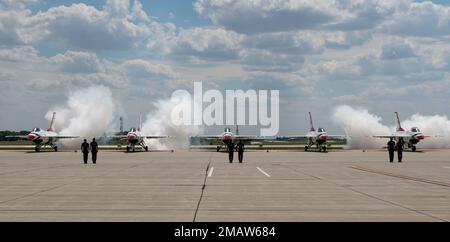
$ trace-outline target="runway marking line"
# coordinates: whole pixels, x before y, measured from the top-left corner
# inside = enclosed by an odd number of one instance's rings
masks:
[[[366,172],[393,177],[402,179],[406,180],[410,180],[419,182],[437,185],[446,187],[450,187],[450,183],[441,182],[427,179],[425,179],[414,177],[398,174],[391,173],[387,172],[370,169],[357,166],[350,166],[349,168]]]
[[[208,171],[210,170],[212,159],[212,153],[210,157],[209,156],[209,161],[206,168],[205,175],[202,188],[201,190],[201,194],[199,199],[197,205],[194,216],[193,221],[195,224],[199,210],[202,199],[203,198],[206,187],[207,180],[208,176]]]
[[[261,173],[270,178],[271,176],[259,167],[256,167]]]
[[[213,171],[214,171],[214,167],[211,167],[211,168],[208,174],[208,177],[212,177]]]
[[[442,168],[450,169],[450,166],[445,166]]]

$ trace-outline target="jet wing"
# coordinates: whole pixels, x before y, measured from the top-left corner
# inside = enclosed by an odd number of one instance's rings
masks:
[[[46,138],[65,139],[72,139],[81,138],[78,136],[71,136],[57,135],[54,135],[50,136],[42,136]],[[21,135],[23,136],[7,136],[4,138],[14,138],[27,139],[28,137],[29,136],[25,136]]]
[[[263,137],[256,136],[242,135],[235,135],[234,138],[240,140],[260,140],[265,138]]]
[[[344,135],[329,135],[327,136],[331,139],[338,139],[342,140],[347,139],[348,136]]]
[[[276,139],[275,137],[260,136],[242,135],[235,135],[234,138],[234,140],[248,142],[257,141],[261,142],[266,141],[272,141]]]
[[[7,136],[4,138],[17,138],[22,139],[26,139],[29,137],[26,135],[21,135],[17,136]]]
[[[408,138],[412,136],[410,135],[375,135],[371,137],[378,138]]]
[[[281,139],[286,139],[295,140],[302,139],[313,138],[318,137],[315,135],[293,135],[289,136],[283,136],[277,137]],[[331,139],[346,139],[347,137],[348,136],[342,135],[326,135]]]
[[[143,135],[142,137],[146,139],[155,139],[170,138],[170,136],[166,136],[152,135]],[[106,138],[114,139],[125,140],[128,138],[128,135],[116,135],[114,136],[106,136]]]
[[[312,136],[306,135],[292,135],[288,136],[281,136],[277,138],[285,139],[289,139],[293,140],[300,139],[304,139],[313,137],[317,137],[314,135],[310,135]]]
[[[196,136],[192,136],[189,138],[201,138],[210,140],[221,139],[224,137],[221,135],[198,135]]]
[[[73,139],[80,138],[80,136],[69,136],[59,135],[55,135],[53,136],[44,136],[47,138],[63,139]]]
[[[271,137],[258,136],[246,135],[245,135],[234,135],[233,138],[234,140],[253,141],[273,140],[275,139]],[[208,140],[221,140],[223,139],[223,135],[196,135],[198,136],[193,136],[190,138],[202,138]]]
[[[154,136],[149,135],[149,136],[146,135],[142,136],[146,139],[157,139],[170,138],[170,136],[158,136],[152,135]]]
[[[126,140],[128,136],[126,135],[116,135],[112,136],[104,136],[101,138],[105,138],[119,140]]]

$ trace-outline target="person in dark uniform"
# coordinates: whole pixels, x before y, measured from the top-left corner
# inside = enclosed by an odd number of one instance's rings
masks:
[[[239,141],[238,145],[237,143],[238,158],[240,163],[244,162],[243,161],[244,151],[244,143],[241,141]]]
[[[229,154],[229,162],[232,163],[234,158],[234,144],[231,142],[227,144],[227,150]]]
[[[87,164],[89,151],[89,144],[88,144],[86,139],[84,139],[84,141],[81,145],[81,150],[83,154],[84,165],[85,164]]]
[[[398,162],[402,162],[402,156],[404,144],[404,142],[402,138],[400,138],[397,144],[398,161]]]
[[[98,142],[97,144],[95,137],[91,143],[90,142],[90,147],[92,154],[92,158],[93,164],[96,164],[98,151]]]
[[[387,144],[388,151],[389,155],[389,161],[392,163],[394,159],[394,157],[395,145],[396,145],[394,140],[392,139],[394,138],[390,138],[390,140]]]

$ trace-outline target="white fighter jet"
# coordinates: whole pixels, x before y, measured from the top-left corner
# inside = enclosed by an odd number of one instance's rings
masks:
[[[20,138],[27,139],[35,144],[35,150],[36,152],[40,152],[43,147],[48,146],[52,147],[56,153],[58,149],[56,142],[61,139],[74,139],[79,138],[79,136],[61,135],[56,132],[55,133],[54,124],[56,114],[54,111],[50,125],[50,127],[46,130],[42,130],[39,128],[35,128],[26,136],[10,136],[8,137],[15,138]]]
[[[266,137],[259,136],[245,135],[240,135],[238,131],[238,125],[236,134],[233,133],[230,128],[226,128],[221,134],[217,135],[200,135],[192,137],[194,138],[201,138],[209,140],[216,140],[221,142],[221,145],[217,146],[217,152],[219,152],[223,146],[228,147],[228,144],[232,144],[234,145],[239,141],[243,141],[244,143],[248,143],[254,141],[259,141],[270,140],[270,138]]]
[[[312,146],[316,146],[317,150],[320,151],[326,152],[327,148],[326,145],[327,141],[331,138],[338,139],[344,139],[347,137],[343,135],[329,135],[324,128],[318,128],[317,131],[314,127],[311,112],[309,112],[310,125],[310,129],[308,133],[306,135],[302,135],[284,136],[280,138],[286,138],[292,140],[307,139],[307,144],[305,147],[305,151],[309,151]]]
[[[168,136],[150,135],[144,134],[141,132],[142,126],[142,119],[140,115],[139,124],[139,128],[131,128],[127,135],[121,135],[111,136],[110,138],[122,140],[127,140],[128,144],[126,148],[127,152],[131,152],[129,151],[135,152],[136,146],[137,145],[138,145],[144,150],[147,152],[149,151],[149,147],[146,144],[146,139],[156,139],[171,138]]]
[[[385,138],[389,139],[392,138],[397,142],[401,141],[402,139],[409,149],[410,147],[413,152],[417,151],[416,150],[416,145],[421,141],[430,136],[426,136],[422,133],[418,127],[413,127],[409,130],[404,130],[401,126],[400,120],[398,112],[395,112],[396,117],[397,121],[397,128],[395,132],[389,135],[376,135],[372,137],[379,138]]]

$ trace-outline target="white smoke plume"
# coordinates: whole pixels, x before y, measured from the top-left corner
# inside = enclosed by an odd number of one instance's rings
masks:
[[[191,102],[182,102],[181,100],[173,99],[167,100],[160,100],[154,103],[154,105],[157,109],[147,115],[146,120],[142,127],[142,133],[145,135],[166,135],[171,137],[168,139],[147,139],[146,144],[152,149],[162,150],[167,149],[185,149],[189,148],[189,137],[194,136],[199,134],[201,130],[198,126],[190,125],[176,125],[173,123],[181,123],[181,120],[173,120],[172,113],[173,109],[177,106],[180,107],[180,105],[186,110],[193,110]]]
[[[368,110],[361,108],[354,108],[344,105],[338,107],[333,114],[333,120],[335,123],[343,128],[347,136],[347,148],[352,149],[366,149],[381,148],[387,141],[383,139],[378,139],[372,137],[375,135],[392,134],[391,130],[380,122],[383,120],[379,117],[369,113]]]
[[[385,147],[388,140],[384,139],[373,138],[374,135],[390,135],[396,130],[396,124],[390,127],[382,124],[382,118],[370,113],[367,109],[361,108],[355,108],[345,105],[341,106],[337,107],[333,115],[333,121],[344,129],[347,136],[348,137],[347,148],[352,149],[376,149]],[[405,130],[409,130],[413,127],[418,127],[425,136],[431,136],[426,138],[417,145],[418,148],[450,148],[450,120],[445,116],[436,115],[432,116],[424,116],[419,114],[415,114],[408,119],[401,120],[401,125]]]
[[[60,140],[59,143],[66,148],[78,148],[83,138],[89,139],[102,136],[107,129],[113,119],[113,115],[115,111],[115,107],[110,89],[104,86],[91,86],[91,87],[74,91],[75,92],[70,93],[68,101],[64,106],[60,106],[53,109],[46,114],[46,119],[51,120],[53,112],[56,112],[55,128],[61,135],[80,136],[80,139],[68,139]]]

